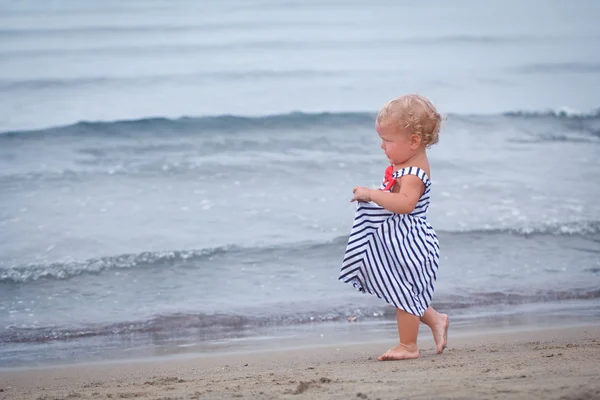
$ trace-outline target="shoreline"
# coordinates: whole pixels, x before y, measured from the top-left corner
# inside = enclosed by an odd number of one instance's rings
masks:
[[[600,398],[600,323],[572,327],[511,327],[503,330],[450,334],[448,349],[441,355],[436,355],[430,337],[420,339],[421,358],[409,361],[379,362],[375,358],[394,343],[389,339],[337,345],[312,346],[232,353],[175,356],[164,358],[33,368],[5,369],[0,371],[0,399],[146,398],[150,399],[235,398],[243,397],[273,399],[280,398],[397,398],[399,393],[410,398],[580,398],[585,399]]]
[[[129,335],[90,336],[65,340],[52,340],[35,343],[6,343],[0,353],[0,372],[9,371],[65,367],[81,365],[98,365],[160,361],[179,358],[218,357],[230,354],[249,354],[261,352],[284,351],[297,349],[370,343],[389,343],[397,340],[397,330],[395,318],[330,321],[295,325],[269,326],[239,332],[237,336],[230,336],[231,332],[219,338],[206,338],[201,331],[180,332],[175,327],[169,332],[155,333],[151,332]],[[529,332],[578,326],[596,325],[600,314],[600,305],[592,305],[589,301],[565,300],[543,304],[528,304],[476,309],[466,313],[459,310],[451,315],[450,333],[453,338],[472,337],[488,333],[512,333],[522,331]],[[430,331],[425,325],[421,324],[418,338],[420,347],[434,347]]]

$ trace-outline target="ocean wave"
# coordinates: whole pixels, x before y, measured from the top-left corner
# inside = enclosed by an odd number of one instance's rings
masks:
[[[182,261],[206,259],[225,253],[234,251],[234,247],[220,247],[196,250],[160,252],[144,252],[137,254],[127,254],[110,257],[95,258],[83,261],[73,261],[18,265],[0,269],[0,283],[22,283],[45,278],[50,279],[65,280],[83,274],[97,274],[107,270],[132,269],[142,267],[148,268],[157,265],[171,265]]]
[[[561,109],[548,110],[539,112],[535,111],[516,111],[504,113],[503,116],[514,120],[519,120],[527,123],[538,124],[525,128],[525,131],[535,131],[534,135],[526,135],[511,140],[531,143],[540,142],[564,142],[597,143],[600,138],[600,108],[586,112],[579,111],[567,108],[559,108]]]
[[[593,144],[600,143],[600,130],[598,131],[591,131],[592,135],[583,135],[577,136],[573,135],[550,133],[541,134],[527,138],[517,138],[509,139],[510,142],[517,143],[534,143],[557,142],[580,143],[591,143]]]
[[[523,110],[509,111],[502,114],[503,116],[524,119],[556,119],[579,120],[600,120],[600,108],[585,112],[572,109],[566,107],[564,108],[550,109],[542,111],[531,111]]]
[[[482,229],[468,229],[452,231],[446,231],[442,230],[437,233],[441,234],[478,235],[501,235],[505,234],[523,236],[541,236],[545,235],[560,236],[586,236],[600,234],[600,221],[589,220],[585,221],[553,222],[532,226],[524,226],[508,228],[497,228],[493,227]]]
[[[199,133],[203,131],[212,131],[231,132],[252,130],[289,129],[298,129],[316,126],[325,127],[329,126],[334,127],[353,126],[360,124],[372,126],[374,122],[375,114],[364,112],[348,112],[332,113],[328,112],[316,113],[292,112],[292,113],[261,116],[248,116],[230,115],[195,117],[184,117],[173,119],[158,117],[133,120],[105,121],[83,121],[71,125],[48,128],[39,130],[19,131],[12,131],[0,133],[0,138],[8,138],[15,139],[22,138],[64,136],[74,136],[85,135],[92,136],[135,135],[153,133],[165,134],[180,133]]]
[[[196,134],[206,131],[232,132],[252,130],[287,129],[300,129],[312,127],[336,127],[362,126],[372,128],[376,114],[375,112],[320,112],[316,113],[300,112],[257,116],[229,115],[172,118],[158,117],[152,117],[139,119],[108,121],[81,121],[74,124],[34,130],[24,130],[0,132],[0,139],[11,139],[39,137],[91,135],[96,136],[156,134],[191,133]],[[500,114],[502,117],[521,120],[552,119],[569,123],[581,121],[600,122],[600,108],[590,112],[580,112],[566,109],[561,109],[541,111],[511,111]],[[449,114],[448,119],[457,118],[467,122],[474,118],[494,118],[498,115],[469,115]],[[567,124],[566,128],[576,129],[578,127]]]
[[[331,247],[331,252],[342,248],[345,244],[348,237],[344,235],[326,241],[314,242],[289,243],[271,246],[246,247],[233,245],[211,248],[157,252],[144,252],[137,254],[127,254],[109,257],[94,258],[89,260],[17,265],[6,267],[0,267],[0,283],[11,284],[19,284],[44,279],[66,280],[84,274],[99,274],[105,271],[144,268],[187,265],[191,263],[199,263],[220,256],[238,259],[259,253],[269,256],[277,252],[288,256],[291,252],[299,252],[305,254]],[[549,235],[558,236],[588,236],[600,234],[600,221],[579,221],[577,222],[555,223],[532,227],[475,229],[467,230],[440,230],[437,234],[451,236],[455,239],[463,236],[467,242],[474,236],[518,235],[525,237]]]
[[[312,311],[297,312],[286,314],[255,315],[251,312],[237,314],[217,313],[178,313],[166,315],[159,315],[144,321],[132,321],[103,324],[92,324],[73,327],[49,326],[6,326],[0,336],[0,343],[40,343],[112,335],[159,334],[193,332],[195,337],[201,336],[205,340],[220,340],[254,334],[257,328],[262,328],[314,324],[329,322],[362,321],[382,319],[391,320],[395,319],[395,310],[390,307],[339,306]],[[594,300],[600,298],[600,289],[587,289],[573,288],[560,291],[538,291],[533,293],[503,292],[475,292],[464,295],[440,295],[432,305],[439,310],[463,310],[478,307],[540,303],[551,301],[580,300]]]

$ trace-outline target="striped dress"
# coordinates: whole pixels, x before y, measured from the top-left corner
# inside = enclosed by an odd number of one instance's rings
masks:
[[[406,175],[415,175],[424,182],[425,190],[411,214],[396,214],[383,208],[372,202],[367,203],[359,202],[340,273],[339,279],[352,285],[361,292],[373,294],[394,306],[411,314],[422,316],[431,303],[439,261],[439,245],[436,233],[427,221],[426,216],[430,201],[430,191],[431,183],[425,171],[416,167],[408,167],[394,172],[391,165],[386,171],[386,176],[380,190],[391,191],[397,179]]]

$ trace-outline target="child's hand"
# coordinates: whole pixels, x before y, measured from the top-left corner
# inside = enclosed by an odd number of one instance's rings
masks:
[[[358,186],[353,189],[354,196],[351,200],[351,202],[357,201],[362,202],[369,202],[371,201],[371,197],[370,197],[372,189],[360,186]]]

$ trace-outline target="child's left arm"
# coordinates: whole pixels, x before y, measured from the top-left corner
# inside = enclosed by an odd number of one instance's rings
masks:
[[[424,190],[424,183],[417,177],[413,175],[406,175],[402,177],[402,184],[398,193],[394,193],[378,190],[371,189],[359,186],[353,189],[354,196],[350,201],[358,201],[367,202],[372,201],[384,208],[392,212],[399,214],[410,214],[414,209]]]

